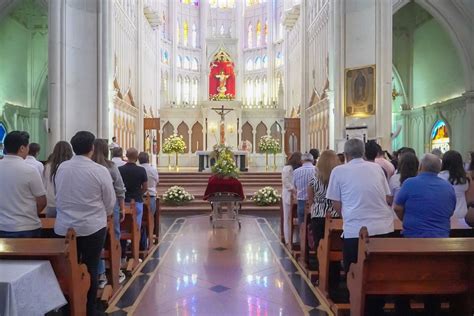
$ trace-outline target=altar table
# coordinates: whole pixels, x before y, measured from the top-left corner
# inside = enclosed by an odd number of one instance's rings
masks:
[[[50,311],[57,309],[67,304],[67,302],[61,290],[49,260],[0,260],[0,315],[17,316],[30,315],[28,316],[43,315]]]
[[[213,151],[196,151],[196,155],[198,155],[199,159],[199,164],[198,171],[201,172],[206,169],[212,167],[215,162],[211,161],[210,156],[211,152]],[[233,154],[236,165],[239,169],[239,171],[245,171],[249,170],[246,167],[245,159],[248,152],[244,151],[233,151]]]

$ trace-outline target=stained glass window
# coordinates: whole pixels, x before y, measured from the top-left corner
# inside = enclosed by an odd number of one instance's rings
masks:
[[[268,44],[268,21],[265,21],[264,30],[264,40],[265,44]]]
[[[443,120],[438,120],[433,127],[431,134],[431,145],[432,149],[440,149],[443,153],[449,150],[450,150],[450,140],[449,135],[448,128],[446,124]]]
[[[0,156],[3,156],[3,146],[4,140],[7,134],[7,130],[5,126],[1,121],[0,124]]]
[[[266,55],[264,55],[262,59],[263,67],[264,68],[268,68],[268,59]]]
[[[262,68],[262,62],[260,57],[257,57],[255,60],[255,69],[257,70]]]
[[[248,48],[252,48],[253,44],[253,27],[251,23],[249,23],[248,27],[248,31],[247,46]]]
[[[188,34],[189,28],[188,23],[186,20],[183,25],[183,45],[186,46],[188,45]]]
[[[261,23],[259,20],[256,25],[256,45],[257,47],[261,46],[261,30],[262,32],[261,27],[262,29],[261,24]]]

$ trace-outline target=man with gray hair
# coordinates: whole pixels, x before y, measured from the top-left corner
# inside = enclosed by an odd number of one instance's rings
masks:
[[[316,171],[313,164],[314,160],[313,155],[309,153],[302,154],[302,167],[298,168],[294,171],[293,176],[294,186],[297,192],[297,208],[298,222],[300,226],[300,237],[302,228],[303,229],[305,206],[308,199],[307,190],[309,183],[314,176]]]
[[[456,195],[453,186],[447,181],[437,176],[441,169],[441,161],[439,157],[433,154],[425,154],[422,158],[420,164],[420,172],[417,177],[410,178],[405,180],[396,198],[394,208],[397,215],[403,223],[403,236],[411,238],[447,238],[450,234],[450,219],[454,212],[456,205]],[[440,299],[429,295],[424,301],[426,313],[428,315],[437,315],[440,309]],[[409,308],[407,302],[405,303],[404,309]]]
[[[405,180],[396,198],[394,209],[398,216],[403,222],[403,234],[405,237],[422,238],[449,237],[450,229],[450,219],[455,209],[456,203],[456,196],[452,185],[447,181],[438,177],[441,167],[441,161],[435,154],[425,154],[422,158],[420,164],[420,172],[418,176]]]
[[[326,197],[333,201],[333,208],[343,216],[343,254],[344,268],[347,274],[351,263],[356,263],[358,255],[358,242],[360,229],[365,226],[368,230],[370,236],[379,237],[388,237],[394,232],[394,222],[393,213],[388,204],[390,197],[390,190],[384,172],[379,165],[364,160],[365,146],[360,139],[349,139],[344,146],[344,152],[347,163],[334,168],[330,176]],[[384,300],[377,298],[369,298],[367,306],[370,315],[378,315],[383,310]]]

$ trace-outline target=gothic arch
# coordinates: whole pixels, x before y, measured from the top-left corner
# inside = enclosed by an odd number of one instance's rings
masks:
[[[257,125],[256,130],[256,140],[257,146],[256,151],[257,153],[261,153],[260,149],[258,145],[260,141],[260,138],[266,135],[267,135],[267,126],[262,122],[261,122]]]
[[[201,122],[197,122],[192,126],[191,143],[191,150],[193,154],[197,151],[203,150],[203,138],[204,140],[203,133],[203,126],[199,123]]]
[[[242,141],[248,141],[252,144],[252,148],[256,148],[254,146],[253,133],[253,129],[252,125],[248,122],[246,122],[242,127],[242,135],[241,137]]]
[[[187,124],[183,121],[182,123],[178,125],[177,132],[178,135],[182,136],[184,141],[186,145],[186,150],[190,149],[189,148],[189,128]]]
[[[274,122],[270,128],[270,135],[279,142],[281,149],[282,141],[282,130],[281,126],[278,122]]]
[[[167,138],[174,134],[174,126],[168,121],[167,123],[163,125],[162,132],[162,143],[164,143]]]

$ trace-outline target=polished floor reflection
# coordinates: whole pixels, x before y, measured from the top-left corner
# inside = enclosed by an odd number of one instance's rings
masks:
[[[240,231],[234,222],[223,222],[220,227],[213,229],[208,216],[196,216],[177,220],[171,227],[160,246],[144,264],[142,269],[125,290],[122,296],[111,310],[113,315],[122,315],[128,313],[136,315],[303,315],[327,315],[325,307],[321,306],[306,278],[302,277],[297,268],[279,242],[277,237],[266,220],[252,217],[241,217],[242,225]]]

